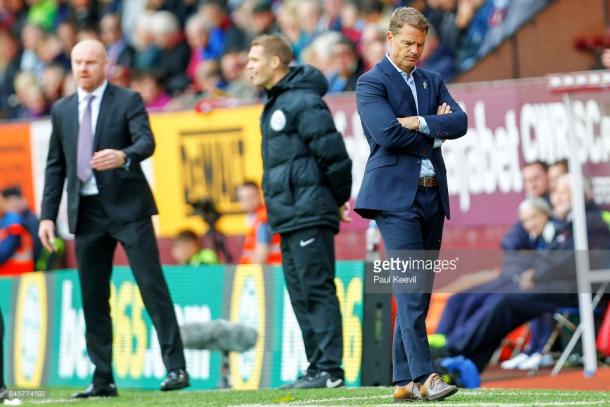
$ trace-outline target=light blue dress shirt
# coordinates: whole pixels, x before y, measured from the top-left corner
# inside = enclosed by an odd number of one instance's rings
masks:
[[[394,67],[395,67],[411,90],[415,103],[418,115],[419,115],[418,108],[418,101],[415,83],[413,76],[413,72],[415,72],[416,67],[414,67],[410,75],[396,66],[387,53],[386,57]],[[435,175],[433,166],[430,160],[426,159],[422,159],[421,171],[420,172],[420,177],[430,177]],[[422,116],[418,116],[420,125],[418,131],[425,134],[429,135],[430,131],[425,120]],[[438,138],[435,138],[433,148],[439,148],[442,144],[442,140]]]

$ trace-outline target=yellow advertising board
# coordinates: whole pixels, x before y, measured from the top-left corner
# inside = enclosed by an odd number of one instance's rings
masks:
[[[190,204],[205,199],[212,199],[222,215],[218,228],[227,235],[243,235],[245,228],[244,216],[237,200],[236,188],[246,180],[260,181],[262,175],[261,140],[259,125],[259,117],[263,106],[258,105],[226,109],[217,109],[207,113],[189,112],[151,114],[151,124],[155,137],[157,147],[153,158],[156,201],[160,212],[158,219],[160,237],[173,237],[180,229],[189,228],[198,233],[205,232],[204,222],[198,216],[192,214],[193,210]]]

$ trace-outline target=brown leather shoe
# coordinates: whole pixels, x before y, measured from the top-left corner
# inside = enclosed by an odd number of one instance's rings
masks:
[[[440,400],[453,395],[459,390],[456,386],[448,384],[436,373],[432,373],[424,383],[425,384],[420,385],[419,390],[422,399],[428,401],[433,401]]]
[[[396,385],[393,393],[393,397],[396,402],[402,402],[422,400],[419,390],[419,385],[411,381],[408,385],[400,386]]]

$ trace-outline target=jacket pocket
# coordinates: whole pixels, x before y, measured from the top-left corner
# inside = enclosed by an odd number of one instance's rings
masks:
[[[377,168],[385,166],[389,166],[397,164],[398,160],[398,156],[389,155],[391,156],[386,155],[380,156],[369,159],[366,165],[365,173]]]

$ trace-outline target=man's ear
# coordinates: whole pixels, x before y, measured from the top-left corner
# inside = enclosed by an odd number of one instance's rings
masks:
[[[271,66],[274,70],[278,68],[281,64],[280,58],[277,56],[272,56],[270,59],[270,64]]]

